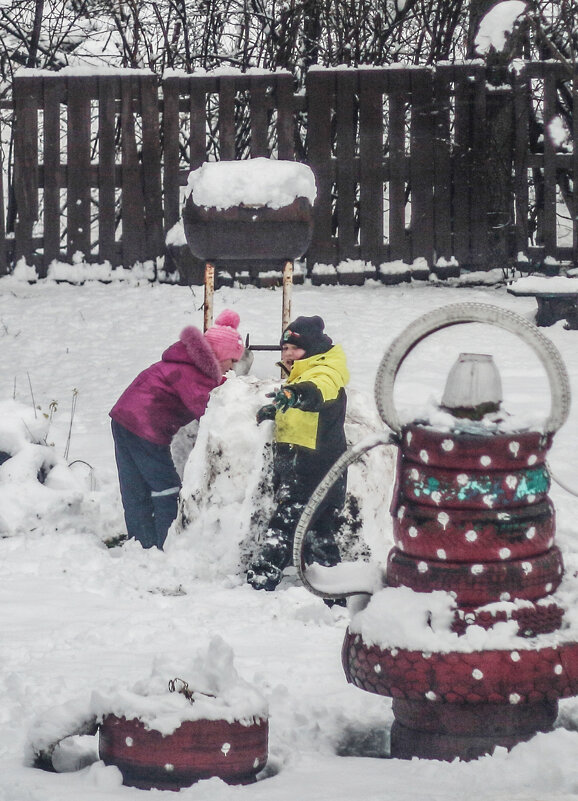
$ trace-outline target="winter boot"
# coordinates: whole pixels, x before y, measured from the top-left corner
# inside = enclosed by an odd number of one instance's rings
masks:
[[[256,589],[274,590],[281,580],[284,568],[290,564],[292,556],[292,537],[284,531],[278,530],[270,531],[260,553],[252,563],[247,573],[247,582]]]
[[[283,574],[283,570],[261,558],[258,558],[247,571],[247,583],[251,585],[253,589],[271,591],[275,590],[282,578]]]

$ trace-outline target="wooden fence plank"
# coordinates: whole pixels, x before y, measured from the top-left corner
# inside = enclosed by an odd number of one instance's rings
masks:
[[[359,200],[361,258],[368,262],[374,262],[376,266],[383,251],[384,235],[383,161],[384,141],[383,102],[384,76],[373,70],[359,70],[359,100],[360,104],[359,119],[360,201]]]
[[[250,154],[252,158],[269,156],[268,133],[269,106],[268,97],[269,80],[263,76],[250,76],[249,80],[250,94],[249,100],[250,122],[251,135],[250,136]]]
[[[144,258],[153,259],[163,254],[164,250],[162,197],[161,184],[161,166],[160,133],[158,105],[158,82],[155,75],[145,76],[139,81],[142,123],[142,162],[146,249]]]
[[[277,110],[277,119],[278,159],[293,160],[295,157],[295,130],[293,84],[293,79],[290,73],[285,74],[281,73],[277,78],[275,95]]]
[[[220,160],[235,160],[236,156],[235,131],[235,77],[224,76],[219,79],[219,150]]]
[[[359,253],[356,230],[356,188],[358,180],[358,159],[356,159],[355,144],[357,125],[357,93],[358,81],[355,73],[349,71],[337,82],[336,103],[336,162],[338,257],[339,261],[358,257]]]
[[[470,252],[466,263],[471,267],[478,268],[487,263],[490,256],[488,245],[488,216],[487,167],[491,155],[488,151],[488,124],[486,104],[486,74],[483,66],[477,65],[472,68],[470,86],[472,94],[471,103],[470,136],[470,170],[468,191],[470,202],[470,217],[468,225],[470,232]],[[506,224],[505,219],[500,219],[499,224]]]
[[[164,78],[162,85],[163,106],[162,123],[163,147],[163,193],[165,234],[178,222],[180,216],[180,186],[179,173],[180,163],[179,140],[180,131],[179,118],[179,79],[173,76]]]
[[[67,76],[67,107],[68,111],[67,134],[67,255],[70,260],[78,251],[90,259],[91,247],[90,229],[91,219],[90,188],[91,98],[94,93],[95,82],[93,78],[74,76]]]
[[[99,149],[98,160],[99,238],[99,261],[107,261],[118,267],[119,255],[116,245],[116,142],[117,104],[120,99],[120,82],[117,76],[100,75],[98,79],[98,95],[99,99],[98,122]]]
[[[190,100],[189,104],[190,118],[190,169],[194,170],[201,166],[207,159],[209,145],[207,141],[207,97],[211,92],[215,92],[217,88],[217,79],[210,80],[203,77],[190,79]]]
[[[135,92],[135,80],[128,76],[121,76],[121,143],[122,157],[121,176],[122,194],[121,198],[122,210],[122,245],[123,263],[126,268],[146,259],[146,254],[142,248],[145,241],[144,220],[144,204],[141,169],[139,162],[134,119],[134,110],[135,94],[138,98],[138,92]]]
[[[434,77],[434,99],[436,111],[433,122],[434,202],[433,207],[434,219],[435,253],[435,260],[442,259],[449,261],[453,254],[452,213],[451,147],[451,85],[453,81],[453,67],[445,67],[436,69]]]
[[[42,140],[43,144],[43,190],[44,208],[43,212],[44,234],[44,266],[48,266],[51,261],[61,258],[61,187],[65,186],[61,160],[61,125],[60,110],[64,92],[63,82],[55,75],[54,77],[47,76],[43,77],[43,93],[44,127]]]
[[[557,111],[556,106],[556,76],[551,70],[545,75],[544,86],[544,188],[543,211],[543,227],[542,236],[545,259],[556,260],[556,247],[557,243],[556,226],[556,196],[557,192],[556,173],[556,155],[554,143],[548,132],[548,128]]]
[[[453,184],[454,188],[453,222],[454,226],[454,254],[460,266],[469,266],[471,257],[471,232],[470,228],[471,218],[471,183],[470,178],[472,166],[471,146],[473,105],[473,98],[472,85],[469,79],[468,66],[460,66],[455,68],[455,124]]]
[[[408,175],[406,159],[406,105],[409,101],[409,76],[404,71],[393,69],[389,76],[389,228],[390,260],[402,260],[409,263],[410,256],[406,234],[406,182]]]
[[[309,165],[313,171],[316,178],[318,192],[312,242],[309,251],[312,262],[333,263],[337,254],[336,244],[332,233],[332,188],[334,176],[334,169],[331,151],[332,133],[331,126],[333,109],[335,101],[335,73],[328,71],[309,71],[306,81],[308,101],[307,149]]]
[[[39,181],[38,158],[38,111],[41,101],[42,86],[40,77],[25,75],[14,80],[15,139],[14,144],[15,159],[14,170],[14,192],[17,216],[15,230],[15,249],[14,258],[16,262],[21,258],[25,258],[28,263],[32,263],[34,251],[32,244],[33,225],[38,218],[38,191]]]
[[[516,261],[519,254],[527,255],[529,244],[529,232],[528,227],[529,205],[528,162],[530,86],[528,72],[524,70],[517,70],[514,76],[514,104],[515,126],[514,159],[514,189],[515,211],[515,237]]]
[[[434,117],[432,73],[430,69],[416,70],[410,71],[411,99],[411,140],[410,163],[411,207],[411,261],[423,256],[431,266],[434,259],[434,229],[433,196],[434,175],[433,124]]]

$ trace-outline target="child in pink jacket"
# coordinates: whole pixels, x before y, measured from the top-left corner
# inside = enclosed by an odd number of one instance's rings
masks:
[[[171,440],[180,427],[202,416],[208,403],[210,391],[224,381],[223,376],[244,354],[244,344],[238,331],[239,315],[231,310],[225,310],[217,318],[214,325],[204,333],[192,326],[186,327],[177,341],[162,354],[161,360],[141,372],[124,392],[110,412],[118,474],[128,536],[138,540],[144,548],[156,547],[162,549],[170,526],[177,514],[180,479],[172,460],[170,449]]]

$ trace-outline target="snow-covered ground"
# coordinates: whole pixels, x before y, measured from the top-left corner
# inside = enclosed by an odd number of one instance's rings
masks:
[[[260,782],[235,788],[213,778],[181,791],[179,798],[204,800],[330,801],[420,801],[425,798],[463,801],[464,796],[495,801],[558,801],[578,797],[578,700],[562,700],[556,730],[471,763],[387,759],[392,702],[347,685],[339,655],[349,616],[347,609],[327,607],[289,576],[275,593],[257,593],[244,584],[240,563],[251,544],[253,512],[268,505],[258,485],[269,433],[267,426],[255,427],[254,411],[278,377],[274,354],[258,351],[250,378],[234,378],[214,395],[185,474],[185,488],[197,487],[203,478],[202,454],[211,453],[223,469],[200,497],[185,499],[191,521],[183,533],[171,532],[165,552],[145,551],[133,542],[110,548],[104,545],[124,532],[107,411],[139,370],[154,362],[187,324],[202,326],[202,289],[144,282],[85,283],[82,287],[47,280],[32,284],[9,277],[0,280],[0,343],[2,347],[0,449],[9,447],[6,421],[19,403],[28,406],[28,423],[14,434],[22,456],[21,471],[9,487],[0,470],[0,634],[0,801],[119,801],[142,798],[144,791],[122,786],[118,770],[93,760],[94,738],[85,738],[61,749],[56,762],[64,772],[50,773],[31,767],[32,746],[47,745],[73,725],[82,711],[157,680],[167,662],[176,670],[195,670],[209,647],[233,657],[236,674],[268,705],[270,720],[269,764]],[[451,303],[473,300],[512,309],[532,319],[536,301],[507,295],[505,288],[442,287],[419,283],[390,287],[369,281],[363,288],[295,286],[292,316],[322,314],[329,334],[346,349],[351,375],[348,435],[352,442],[378,428],[372,390],[379,361],[391,340],[423,312]],[[502,330],[476,324],[442,330],[421,343],[403,363],[396,386],[399,407],[409,420],[440,397],[447,374],[460,351],[493,353],[502,374],[507,409],[524,420],[549,414],[549,387],[538,359],[525,344]],[[351,471],[351,484],[365,511],[362,541],[380,560],[392,544],[387,508],[392,480],[392,461],[385,450]],[[256,344],[275,344],[281,328],[281,292],[248,288],[219,289],[215,297],[216,312],[228,306],[240,312],[242,330]],[[557,507],[557,537],[570,576],[578,569],[578,501],[555,482],[550,493]],[[556,437],[549,460],[557,478],[578,490],[577,420],[575,410]],[[544,331],[562,352],[574,393],[578,394],[578,334],[558,324]],[[41,489],[30,472],[29,440],[45,437],[50,479]]]

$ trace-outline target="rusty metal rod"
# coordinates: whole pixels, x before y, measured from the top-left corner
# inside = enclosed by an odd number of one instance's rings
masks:
[[[283,270],[283,297],[282,320],[282,333],[287,327],[291,318],[291,305],[293,281],[293,260],[287,260],[284,265]]]
[[[205,265],[204,282],[204,332],[213,324],[213,303],[214,295],[215,273],[215,266],[211,262],[207,261]]]

